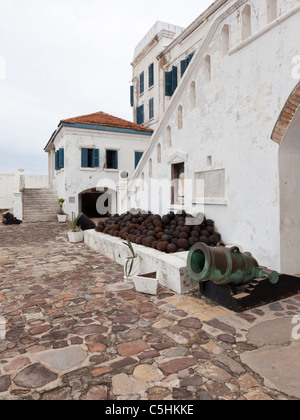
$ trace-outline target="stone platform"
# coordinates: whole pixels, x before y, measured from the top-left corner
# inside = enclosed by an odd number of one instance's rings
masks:
[[[133,244],[133,248],[140,259],[141,265],[141,274],[154,272],[158,272],[158,278],[161,285],[171,290],[180,295],[199,289],[199,284],[190,279],[187,270],[187,260],[188,252],[184,252],[170,255],[160,252],[156,250],[139,245]],[[128,249],[124,244],[123,240],[101,233],[99,233],[94,230],[89,230],[84,232],[84,241],[89,247],[124,267],[125,259],[130,256]]]

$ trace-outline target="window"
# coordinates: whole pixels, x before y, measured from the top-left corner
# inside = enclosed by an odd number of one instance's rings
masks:
[[[152,173],[153,169],[152,166],[152,160],[150,157],[149,164],[149,178],[152,178]]]
[[[143,152],[135,152],[135,169],[136,169],[143,155]]]
[[[144,92],[144,73],[143,71],[140,75],[140,94],[143,94]]]
[[[195,81],[193,81],[190,86],[190,108],[192,111],[195,107],[196,105],[196,86]]]
[[[194,55],[194,53],[191,53],[187,58],[181,61],[181,77],[183,76]]]
[[[277,0],[267,0],[267,22],[270,23],[275,20],[278,16],[278,4]]]
[[[106,150],[106,169],[113,169],[117,170],[118,168],[118,151],[116,150]]]
[[[230,46],[230,34],[229,25],[225,24],[222,30],[221,36],[222,40],[222,56],[224,56],[229,52]]]
[[[165,96],[172,96],[176,89],[178,84],[178,70],[176,66],[173,66],[171,72],[166,72],[165,75]]]
[[[209,55],[205,57],[204,64],[204,79],[206,83],[210,82],[211,80],[211,57]]]
[[[153,86],[154,84],[154,63],[153,63],[149,66],[148,70],[149,80],[149,88]]]
[[[154,98],[151,98],[149,101],[149,120],[153,119],[154,117]]]
[[[185,194],[184,194],[185,172],[185,167],[184,163],[180,163],[176,164],[173,164],[171,168],[172,173],[171,175],[172,179],[171,196],[171,204],[176,205],[184,205],[184,200]]]
[[[162,144],[158,143],[157,148],[157,162],[160,163],[161,163],[161,145]]]
[[[134,86],[130,86],[130,104],[132,108],[134,105]]]
[[[167,140],[166,142],[167,148],[171,148],[172,146],[172,133],[171,128],[169,125],[167,128],[167,132],[166,134]]]
[[[84,168],[97,168],[100,166],[99,157],[99,149],[94,149],[82,148],[81,151],[81,167]]]
[[[249,37],[250,37],[252,32],[251,25],[251,6],[247,4],[242,13],[242,36],[243,40],[245,40]]]
[[[55,170],[57,171],[64,168],[64,150],[65,149],[61,148],[55,153]]]
[[[143,124],[144,122],[144,105],[139,106],[141,107],[137,107],[137,113],[136,118],[137,124]]]
[[[183,127],[183,109],[181,105],[178,108],[178,130],[181,130]]]

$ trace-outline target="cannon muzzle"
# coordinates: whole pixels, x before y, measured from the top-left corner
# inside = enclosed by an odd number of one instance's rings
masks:
[[[250,253],[241,253],[238,247],[229,248],[223,247],[212,248],[203,243],[196,243],[189,252],[187,265],[189,276],[195,281],[200,282],[210,281],[218,285],[223,285],[232,284],[239,285],[248,284],[256,278],[268,278],[272,284],[276,284],[279,279],[279,274],[264,267],[259,267],[258,263]]]

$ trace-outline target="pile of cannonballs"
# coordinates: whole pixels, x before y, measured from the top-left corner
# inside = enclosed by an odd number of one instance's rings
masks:
[[[192,216],[183,211],[176,214],[173,212],[163,216],[150,214],[150,212],[146,213],[140,211],[132,212],[133,211],[120,215],[115,215],[104,221],[100,221],[96,227],[96,231],[120,238],[124,240],[129,240],[133,243],[157,250],[166,253],[173,253],[187,251],[191,249],[196,243],[201,242],[213,247],[221,245],[221,235],[215,231],[214,221],[206,219],[204,216],[200,219],[203,220],[201,224],[195,225],[186,224],[186,218],[192,218]]]

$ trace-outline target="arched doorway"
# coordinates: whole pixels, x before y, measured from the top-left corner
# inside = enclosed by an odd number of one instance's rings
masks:
[[[271,138],[279,144],[279,176],[280,198],[280,251],[281,259],[280,264],[282,273],[293,275],[300,275],[300,85],[299,83],[288,100],[278,120]]]
[[[107,189],[98,190],[100,189],[96,188],[84,191],[79,194],[79,202],[80,212],[84,213],[87,217],[92,218],[107,217],[115,213],[116,211],[115,207],[116,203],[116,193]],[[101,197],[103,198],[102,203],[98,202]]]

